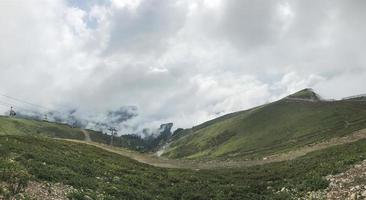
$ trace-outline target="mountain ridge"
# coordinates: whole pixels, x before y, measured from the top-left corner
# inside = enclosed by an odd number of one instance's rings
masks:
[[[80,137],[85,137],[80,129],[72,129],[64,125],[13,118],[0,118],[0,183],[0,199],[16,198],[21,199],[52,197],[60,194],[65,199],[230,199],[310,199],[316,197],[323,199],[345,189],[334,188],[331,184],[339,181],[331,175],[339,174],[344,179],[343,172],[348,173],[347,169],[353,166],[357,170],[360,163],[366,159],[366,102],[356,101],[313,101],[309,101],[284,99],[255,108],[230,114],[186,130],[179,129],[171,136],[170,129],[172,124],[163,125],[161,130],[166,133],[168,140],[174,143],[164,156],[170,158],[183,158],[171,159],[153,157],[160,162],[144,159],[154,155],[145,152],[143,158],[133,157],[143,154],[106,145],[105,141],[109,136],[88,130],[90,138],[93,142],[76,139]],[[350,180],[354,186],[364,185],[363,179]],[[54,139],[57,135],[72,139]],[[353,189],[348,188],[349,191],[355,193]],[[357,189],[357,193],[365,190]]]
[[[205,159],[213,159],[229,157],[234,158],[247,159],[264,156],[270,154],[289,150],[322,140],[346,135],[366,127],[366,102],[359,102],[339,100],[340,101],[328,101],[323,99],[311,89],[304,89],[277,101],[250,109],[229,114],[220,117],[201,124],[189,129],[183,130],[179,137],[171,140],[169,147],[165,149],[162,156],[170,158]]]

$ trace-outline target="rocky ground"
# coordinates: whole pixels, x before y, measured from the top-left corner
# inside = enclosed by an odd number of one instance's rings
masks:
[[[348,170],[342,173],[335,175],[329,175],[325,178],[330,182],[328,188],[323,191],[309,192],[306,197],[300,199],[311,199],[316,200],[320,199],[335,200],[366,200],[366,160],[354,166]]]
[[[326,197],[328,199],[351,200],[366,199],[366,160],[361,163],[356,165],[350,169],[343,173],[335,175],[330,175],[325,178],[330,181],[329,186],[326,191],[327,192]]]
[[[32,181],[28,183],[28,184],[24,191],[19,194],[12,196],[7,192],[7,185],[3,183],[0,183],[0,187],[2,191],[0,195],[0,199],[7,199],[11,200],[20,199],[20,200],[27,199],[36,200],[40,199],[45,200],[68,200],[67,195],[70,193],[76,191],[70,186],[68,186],[58,183],[53,184],[49,183],[41,183]]]
[[[325,177],[329,182],[329,186],[325,190],[308,192],[305,194],[292,189],[287,188],[283,188],[275,193],[281,193],[288,194],[290,199],[303,200],[366,200],[366,160],[361,163],[354,165],[353,167],[342,173],[334,175],[329,175]]]

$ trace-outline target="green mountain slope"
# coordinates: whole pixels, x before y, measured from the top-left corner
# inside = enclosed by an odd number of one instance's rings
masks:
[[[66,124],[27,119],[12,117],[12,118],[5,116],[0,116],[0,135],[30,135],[45,136],[53,138],[73,139],[80,140],[84,140],[86,135],[82,132],[87,132],[91,141],[99,143],[107,144],[111,144],[111,136],[100,131],[88,130],[83,131],[81,128],[74,128]],[[142,152],[146,152],[150,151],[158,146],[161,138],[164,142],[165,140],[162,135],[157,138],[153,138],[149,140],[144,139],[137,135],[132,134],[128,135],[114,136],[113,146],[127,148],[136,151]]]
[[[46,183],[46,194],[54,192],[50,189],[57,182],[74,188],[66,195],[71,199],[107,199],[111,200],[132,199],[194,199],[198,200],[209,199],[297,199],[308,194],[308,191],[314,191],[325,189],[328,185],[328,181],[323,178],[327,175],[339,173],[366,158],[366,139],[350,144],[337,146],[320,151],[314,152],[300,158],[290,161],[269,164],[240,169],[200,170],[201,171],[157,168],[137,162],[117,154],[111,153],[89,145],[51,139],[46,137],[34,137],[26,135],[19,136],[0,136],[0,199],[9,199],[18,197],[13,199],[28,199],[27,188],[39,183]]]
[[[316,93],[309,89],[305,89],[276,102],[252,109],[227,115],[202,124],[196,127],[186,130],[176,139],[172,141],[165,151],[164,156],[172,158],[188,158],[192,159],[203,158],[237,158],[244,159],[264,156],[289,150],[309,144],[335,137],[343,136],[366,127],[366,101],[322,101]]]
[[[191,170],[160,168],[140,163],[120,155],[89,145],[54,139],[49,137],[80,137],[81,131],[63,125],[36,121],[1,117],[0,125],[0,199],[32,199],[29,195],[29,189],[34,190],[34,185],[43,184],[46,195],[50,195],[54,192],[51,188],[60,184],[70,189],[64,194],[70,199],[106,199],[110,200],[131,199],[275,199],[307,199],[308,192],[322,190],[328,187],[328,182],[324,177],[330,174],[337,174],[366,159],[366,140],[336,146],[313,152],[293,160],[271,163],[259,166],[214,170]],[[213,158],[262,156],[273,152],[286,151],[293,148],[324,139],[344,135],[365,127],[366,102],[354,101],[325,102],[304,96],[303,99],[286,98],[280,101],[249,110],[231,114],[200,125],[192,129],[180,131],[174,136],[175,140],[168,151],[172,152],[180,148],[174,143],[185,142],[191,137],[201,139],[200,134],[206,133],[213,134],[203,137],[212,139],[209,154],[199,154]],[[230,142],[244,136],[250,139],[254,150],[248,151],[241,146],[235,151],[217,156],[211,153]],[[224,126],[232,131],[241,129],[233,129],[233,125],[244,127],[254,133],[246,132],[241,134],[215,134],[214,132]],[[91,138],[100,141],[107,140],[106,136],[91,132]],[[284,134],[280,130],[271,135],[275,129],[282,130],[284,127],[297,132],[292,134]],[[265,136],[271,136],[267,141],[260,138]],[[256,136],[257,130],[262,130],[260,136]],[[356,181],[366,181],[363,176]],[[201,144],[207,144],[205,140],[201,140]],[[259,119],[261,124],[254,125]],[[262,146],[257,151],[256,146]],[[289,121],[283,124],[284,119]]]
[[[16,118],[12,118],[5,116],[0,116],[0,135],[23,135],[44,136],[54,138],[73,139],[80,140],[84,140],[85,136],[82,129],[78,128],[74,128],[68,125],[64,124],[43,121],[28,119]],[[125,135],[121,136],[115,136],[113,144],[114,146],[127,148],[138,151],[147,151],[148,149],[146,146],[144,141],[140,137],[133,135]],[[86,130],[91,140],[98,143],[109,144],[111,140],[111,136],[98,131]]]
[[[0,116],[0,135],[35,135],[52,137],[59,138],[75,139],[82,140],[84,139],[84,135],[79,128],[73,128],[67,125],[63,124],[40,121],[27,119],[15,118],[11,118],[3,116]]]

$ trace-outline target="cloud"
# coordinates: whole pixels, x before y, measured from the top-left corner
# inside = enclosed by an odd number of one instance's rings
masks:
[[[120,53],[131,54],[162,53],[169,45],[169,41],[170,37],[174,36],[184,24],[185,16],[185,8],[177,5],[178,2],[166,0],[150,0],[148,1],[144,1],[131,5],[130,1],[116,1],[116,7],[112,8],[111,12],[112,12],[110,20],[111,25],[110,28],[110,38],[108,46],[104,53],[109,54]],[[129,5],[133,7],[129,9],[125,7]]]
[[[228,39],[234,46],[238,46],[246,50],[251,50],[264,45],[267,45],[275,40],[278,36],[281,26],[280,22],[277,18],[278,6],[278,1],[269,0],[260,0],[256,1],[244,0],[232,0],[228,1],[225,1],[223,8],[223,14],[218,31],[221,36]]]
[[[174,122],[175,127],[189,127],[229,112],[245,109],[278,99],[292,92],[311,86],[326,98],[338,98],[359,93],[365,93],[366,59],[363,53],[366,48],[365,4],[362,0],[351,1],[331,0],[314,1],[286,0],[255,1],[241,0],[212,0],[208,1],[182,0],[141,0],[137,1],[123,0],[57,0],[53,1],[33,0],[25,2],[18,0],[4,0],[0,4],[0,92],[48,108],[42,109],[0,96],[1,112],[7,111],[10,104],[19,109],[36,110],[42,114],[51,110],[66,113],[71,110],[77,111],[68,117],[86,119],[96,125],[102,125],[110,122],[121,128],[121,133],[139,132],[146,128],[156,129],[161,123]]]
[[[108,111],[107,116],[107,117],[111,119],[107,121],[109,121],[112,123],[119,124],[128,120],[132,118],[137,116],[137,107],[132,106],[128,106],[126,107],[122,107],[117,110],[113,111]]]

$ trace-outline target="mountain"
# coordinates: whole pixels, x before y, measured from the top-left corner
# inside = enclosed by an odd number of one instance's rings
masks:
[[[170,158],[209,159],[225,158],[245,159],[260,158],[277,153],[290,151],[300,147],[337,137],[344,136],[366,127],[366,101],[352,101],[348,100],[332,101],[328,101],[322,100],[320,96],[310,89],[305,89],[275,102],[244,111],[229,114],[207,122],[192,128],[181,131],[178,136],[173,136],[173,140],[165,148],[162,156]]]
[[[342,100],[353,101],[366,101],[366,94],[361,94],[363,95],[358,95],[345,98]]]
[[[140,153],[107,145],[110,137],[103,133],[75,128],[61,124],[16,118],[0,117],[0,199],[69,199],[73,200],[106,199],[114,200],[133,199],[193,199],[198,200],[215,199],[346,199],[351,196],[355,199],[364,199],[366,192],[366,179],[362,174],[366,173],[366,107],[365,102],[358,100],[324,101],[315,93],[308,89],[278,101],[248,110],[234,113],[212,120],[190,129],[177,129],[172,135],[171,130],[173,124],[163,124],[160,129],[162,138],[166,138],[170,145],[166,145],[166,156],[193,159],[188,162],[198,164],[204,162],[213,168],[202,168],[189,166],[185,159],[160,159],[159,162],[176,164],[155,167],[157,156],[151,159],[153,155],[149,153]],[[347,143],[340,143],[307,152],[293,159],[286,159],[274,162],[259,162],[254,166],[241,165],[231,166],[229,158],[244,159],[255,158],[274,153],[283,152],[304,146],[311,147],[322,145],[321,141],[331,138],[341,140],[340,136],[346,136],[350,138]],[[123,137],[116,137],[132,146],[139,146],[142,139],[133,135]],[[84,141],[88,132],[93,142]],[[211,160],[198,160],[192,158],[208,158]],[[188,149],[196,144],[203,145]]]

